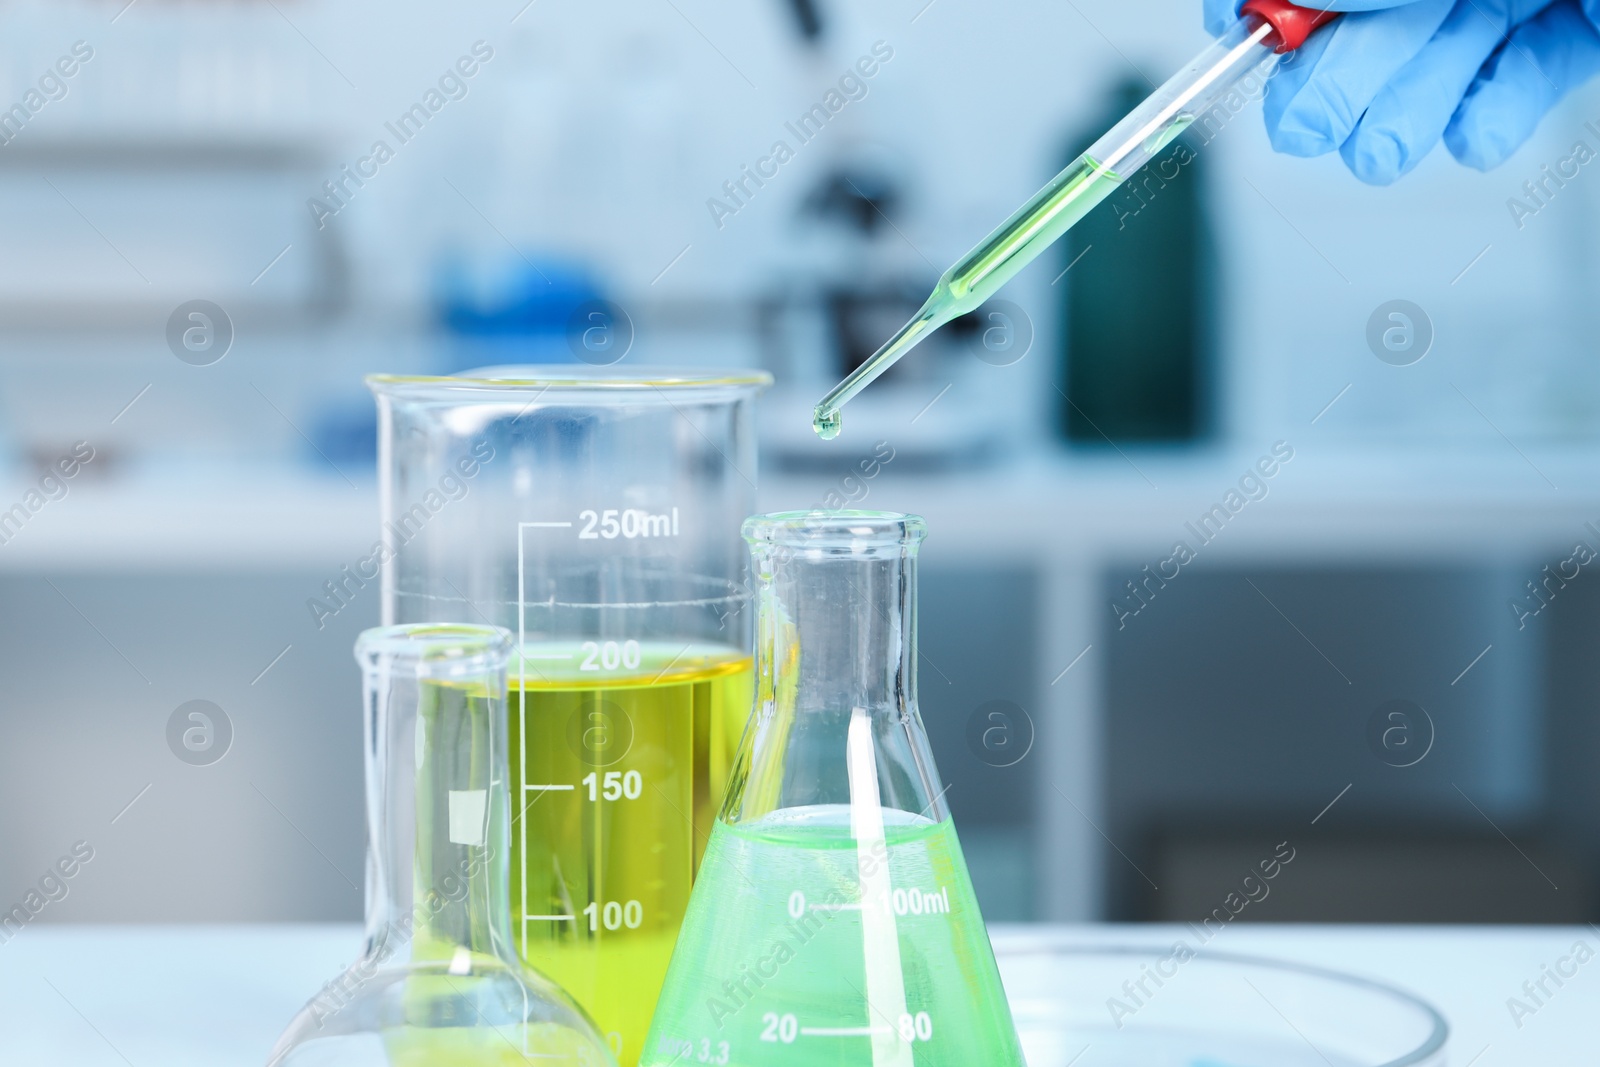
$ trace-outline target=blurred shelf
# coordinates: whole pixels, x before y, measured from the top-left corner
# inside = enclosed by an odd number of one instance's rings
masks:
[[[333,152],[302,135],[242,137],[225,128],[208,135],[174,136],[159,132],[136,138],[119,133],[80,132],[76,135],[19,141],[0,156],[0,169],[30,169],[54,171],[68,169],[124,173],[128,171],[180,172],[187,176],[199,172],[220,170],[258,172],[285,171],[297,173],[308,172],[326,164]]]
[[[348,483],[333,475],[319,476],[303,470],[240,468],[230,476],[212,468],[183,475],[174,472],[71,485],[67,497],[47,503],[0,547],[0,570],[134,571],[211,570],[268,570],[342,562],[365,553],[378,535],[376,488],[370,479]],[[12,480],[0,493],[0,517],[32,486]]]
[[[1600,448],[1519,454],[1472,450],[1298,455],[1265,482],[1267,496],[1245,504],[1202,551],[1215,560],[1433,563],[1518,559],[1561,550],[1564,557],[1580,537],[1600,542],[1583,524],[1600,521]],[[1113,560],[1166,558],[1176,540],[1197,541],[1189,526],[1225,499],[1260,457],[1257,452],[1217,452],[1179,458],[1171,455],[1042,455],[988,468],[942,474],[886,464],[876,479],[845,482],[856,454],[845,446],[835,474],[767,474],[760,480],[762,509],[850,506],[917,511],[931,523],[930,553],[1094,567]],[[0,548],[0,570],[266,569],[338,562],[366,552],[378,535],[376,486],[370,477],[348,482],[304,468],[213,468],[154,470],[103,483],[73,484],[67,497],[48,503]],[[0,513],[22,499],[30,483],[13,477],[0,485]]]

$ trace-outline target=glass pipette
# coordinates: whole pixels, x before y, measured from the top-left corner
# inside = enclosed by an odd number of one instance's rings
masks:
[[[1281,55],[1299,48],[1313,31],[1336,18],[1339,13],[1302,8],[1280,0],[1250,0],[1241,8],[1241,19],[1207,49],[1096,142],[984,240],[944,274],[923,306],[887,343],[832,390],[814,408],[813,427],[823,439],[833,439],[841,431],[841,407],[883,373],[925,337],[954,318],[976,310],[1014,276],[1190,126],[1218,107],[1241,80],[1254,71],[1265,77]]]

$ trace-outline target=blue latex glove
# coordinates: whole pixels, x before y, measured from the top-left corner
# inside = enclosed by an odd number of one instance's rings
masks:
[[[1415,167],[1442,139],[1458,161],[1484,171],[1501,163],[1529,138],[1542,117],[1571,90],[1600,71],[1600,0],[1333,0],[1329,8],[1354,12],[1315,34],[1295,56],[1288,57],[1268,86],[1265,113],[1271,143],[1280,152],[1309,157],[1338,150],[1353,174],[1370,184],[1389,184]],[[1240,0],[1205,0],[1206,27],[1217,34],[1233,22]]]

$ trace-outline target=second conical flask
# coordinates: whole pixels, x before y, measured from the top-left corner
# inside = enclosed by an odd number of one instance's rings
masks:
[[[926,527],[918,516],[862,512],[759,515],[743,527],[752,550],[759,608],[756,702],[696,884],[640,1064],[646,1067],[699,1063],[753,1067],[943,1067],[1023,1067],[1018,1040],[916,704],[915,560]]]

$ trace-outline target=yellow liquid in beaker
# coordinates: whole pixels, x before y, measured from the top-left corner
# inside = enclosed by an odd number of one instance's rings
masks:
[[[592,1016],[623,1067],[633,1067],[638,1059],[751,704],[754,666],[748,654],[718,645],[618,641],[529,646],[520,665],[513,662],[508,705],[512,797],[511,906],[514,938],[525,961],[565,988]]]
[[[386,1033],[384,1046],[390,1067],[526,1067],[543,1062],[561,1066],[602,1067],[598,1051],[591,1054],[592,1044],[586,1046],[574,1031],[551,1024],[504,1026],[469,1026],[396,1029]]]

